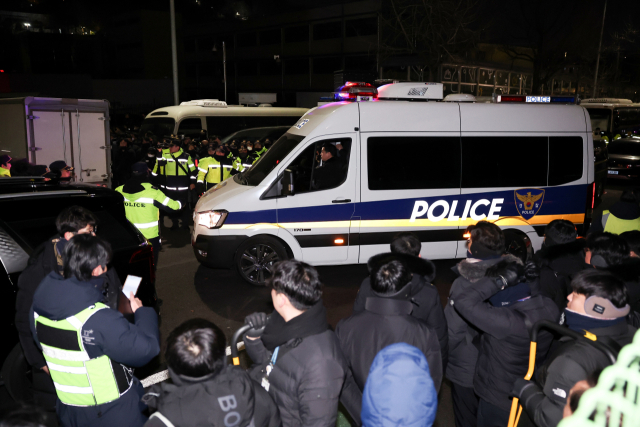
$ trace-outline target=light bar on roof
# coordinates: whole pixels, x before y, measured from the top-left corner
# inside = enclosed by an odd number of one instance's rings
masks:
[[[377,89],[369,83],[363,82],[351,82],[347,81],[344,85],[340,87],[334,95],[334,99],[338,101],[345,101],[349,100],[354,101],[369,101],[377,99],[378,95]]]
[[[543,96],[521,95],[497,95],[497,102],[502,103],[575,103],[575,97],[567,96]]]
[[[404,82],[402,83],[394,83],[385,85],[378,88],[378,100],[401,100],[418,101],[439,100],[443,99],[443,83],[421,82]]]
[[[221,108],[227,107],[227,103],[224,101],[220,101],[216,99],[205,99],[201,100],[196,100],[181,102],[180,105],[183,106],[192,106],[213,107],[223,107]]]

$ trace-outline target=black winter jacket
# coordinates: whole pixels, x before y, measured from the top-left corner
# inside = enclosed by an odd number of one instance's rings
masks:
[[[606,269],[624,281],[627,291],[629,305],[633,311],[640,312],[640,259],[636,258],[631,258],[620,265],[611,266]]]
[[[569,396],[569,391],[578,381],[585,380],[590,374],[612,364],[602,352],[591,345],[585,340],[576,341],[568,338],[562,338],[562,343],[539,370],[536,375],[537,383],[531,383],[520,396],[521,402],[530,417],[538,427],[555,427],[563,417],[563,409]],[[634,327],[622,322],[612,326],[588,331],[598,337],[600,342],[606,343],[603,338],[615,341],[619,346],[623,346],[631,342],[636,331]]]
[[[45,366],[45,360],[40,350],[36,347],[31,330],[31,318],[29,312],[33,303],[33,297],[42,280],[52,271],[59,271],[58,259],[54,250],[55,242],[61,237],[56,237],[46,241],[37,248],[29,259],[27,266],[18,279],[18,291],[16,299],[16,314],[15,321],[23,351],[28,362],[31,366],[38,369]],[[118,298],[122,285],[115,270],[109,268],[105,276],[104,289],[98,290],[103,294],[100,301],[117,310]]]
[[[574,242],[544,247],[535,254],[535,262],[539,269],[540,294],[553,300],[556,304],[559,310],[563,311],[567,304],[567,295],[572,292],[570,288],[570,283],[574,275],[580,271],[588,267],[584,261],[585,254],[584,251],[585,243],[584,239],[579,239]]]
[[[443,374],[442,361],[439,344],[435,332],[429,329],[426,324],[410,315],[413,305],[409,301],[387,297],[368,297],[365,304],[365,310],[340,321],[335,328],[342,349],[348,361],[355,380],[360,390],[364,389],[371,365],[378,352],[389,345],[402,342],[415,346],[422,351],[428,362],[430,371],[436,390],[440,389]],[[406,292],[407,285],[399,292]]]
[[[468,282],[457,288],[451,295],[452,305],[463,318],[482,332],[481,337],[480,350],[473,383],[475,392],[480,398],[506,411],[512,406],[509,394],[515,380],[524,377],[527,371],[530,348],[529,326],[540,320],[559,321],[559,311],[550,299],[539,295],[535,269],[528,268],[526,276],[520,259],[511,255],[505,255],[497,264],[486,270],[486,277],[474,283]],[[525,281],[531,286],[531,298],[503,307],[494,307],[487,300],[503,288],[501,277],[519,277],[511,284],[516,285]],[[553,338],[551,334],[542,332],[538,337],[537,361],[541,362],[545,357]]]
[[[406,261],[413,275],[410,287],[406,288],[407,292],[401,294],[397,297],[410,301],[413,305],[411,316],[422,321],[433,331],[437,334],[441,353],[443,370],[446,369],[448,354],[448,342],[447,325],[438,291],[431,283],[435,276],[435,266],[431,261],[409,255],[393,254],[380,254],[370,258],[368,262],[369,272],[380,262],[385,260],[390,256],[401,258]],[[353,314],[359,313],[365,310],[365,305],[367,298],[377,296],[371,288],[370,276],[363,280],[354,304]]]
[[[226,366],[221,372],[198,378],[193,378],[176,374],[169,368],[172,383],[166,382],[153,386],[143,399],[146,404],[157,411],[144,426],[170,426],[162,421],[164,417],[175,427],[197,427],[234,425],[240,427],[250,426],[255,427],[277,427],[281,425],[278,409],[269,394],[258,384],[251,380],[248,374],[237,366]]]
[[[328,329],[324,332],[301,339],[295,338],[280,346],[278,359],[269,376],[269,393],[278,407],[283,427],[316,426],[335,427],[339,399],[351,414],[359,422],[362,395],[354,383],[334,332]],[[249,356],[256,365],[250,373],[254,380],[260,382],[266,373],[266,368],[272,356],[272,352],[268,351],[260,339],[253,340],[245,339],[245,347]]]
[[[160,352],[158,317],[153,308],[141,307],[134,312],[135,324],[131,324],[121,313],[112,309],[102,309],[89,318],[82,327],[83,347],[91,359],[106,355],[115,362],[130,367],[142,367]],[[83,282],[76,279],[65,279],[56,272],[51,272],[42,282],[35,293],[29,318],[34,318],[34,312],[51,320],[63,320],[78,313],[102,300],[102,293],[90,282]],[[63,426],[113,426],[117,425],[142,426],[147,419],[142,413],[145,407],[140,401],[143,394],[143,387],[134,376],[131,388],[115,401],[91,407],[80,407],[65,405],[58,400],[56,411]],[[34,322],[30,324],[35,342],[40,349]]]

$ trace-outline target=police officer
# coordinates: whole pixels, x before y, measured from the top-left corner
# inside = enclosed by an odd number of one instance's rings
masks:
[[[182,229],[188,229],[189,216],[190,212],[186,209],[188,201],[188,191],[195,189],[196,177],[196,167],[194,162],[190,156],[182,150],[182,142],[177,138],[171,138],[168,150],[162,150],[162,158],[158,158],[153,173],[157,175],[162,174],[166,182],[162,188],[164,193],[170,198],[181,202],[182,209],[172,217],[173,223],[171,229],[174,230],[178,228],[178,220],[182,219]]]
[[[12,158],[8,155],[3,155],[1,156],[0,157],[0,177],[11,177],[10,171],[11,167],[11,162]]]
[[[238,151],[238,155],[233,161],[233,168],[236,173],[241,172],[248,168],[252,166],[251,160],[248,157],[247,146],[241,145]]]
[[[181,202],[173,200],[166,196],[156,187],[147,182],[148,168],[146,163],[142,162],[134,163],[132,177],[122,186],[115,189],[124,196],[125,213],[128,220],[152,243],[153,247],[155,265],[157,270],[159,254],[161,247],[161,242],[159,234],[159,209],[165,210],[170,212],[175,211],[179,211],[182,207]]]
[[[42,351],[57,394],[56,411],[62,426],[113,426],[117,425],[142,426],[147,419],[142,413],[144,406],[139,403],[144,391],[138,379],[133,376],[133,367],[142,367],[160,352],[157,314],[152,308],[146,307],[130,292],[128,296],[135,320],[133,325],[120,313],[101,303],[102,295],[99,289],[111,257],[109,244],[90,234],[77,234],[67,244],[63,251],[64,277],[53,271],[45,277],[35,293],[30,314],[32,333],[37,345]]]
[[[232,161],[227,158],[224,147],[219,145],[214,151],[214,148],[210,146],[208,150],[209,157],[202,158],[198,166],[198,170],[197,183],[199,187],[199,194],[207,190],[216,184],[223,181],[231,176],[231,172],[233,168]]]
[[[622,194],[619,201],[613,204],[609,210],[605,210],[600,214],[594,214],[592,223],[589,231],[590,233],[603,231],[615,234],[620,234],[627,231],[640,230],[640,207],[633,190],[625,190]]]
[[[262,144],[260,140],[256,140],[253,145],[253,149],[251,155],[250,153],[249,157],[251,164],[255,163],[267,150],[267,148],[262,146]]]

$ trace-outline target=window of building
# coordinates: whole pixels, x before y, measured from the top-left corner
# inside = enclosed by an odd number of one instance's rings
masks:
[[[345,56],[345,69],[350,70],[375,71],[377,63],[376,62],[376,57],[373,55],[370,56],[366,55],[360,56]]]
[[[547,185],[548,143],[548,137],[487,136],[485,137],[462,137],[462,188],[469,188],[534,187]]]
[[[370,18],[366,18],[350,20],[345,21],[345,37],[359,37],[377,35],[378,28],[377,17],[372,17]]]
[[[345,181],[348,171],[348,156],[342,159],[339,155],[322,164],[321,159],[322,144],[329,143],[335,146],[341,145],[345,153],[350,152],[351,146],[351,138],[338,138],[326,140],[318,141],[308,146],[286,169],[293,171],[294,177],[294,188],[295,194],[324,190],[338,187]]]
[[[368,186],[372,190],[429,189],[452,188],[460,188],[460,137],[371,137],[367,140]]]
[[[307,25],[288,27],[284,29],[285,42],[288,43],[309,42],[309,26]]]
[[[279,44],[281,43],[281,29],[276,29],[261,31],[259,35],[260,39],[260,46]]]
[[[314,24],[313,29],[313,40],[322,40],[338,38],[342,37],[342,21],[336,21],[334,22],[330,22],[324,23]]]
[[[240,33],[236,34],[236,47],[248,47],[257,46],[257,33],[253,32],[248,33]]]
[[[237,76],[258,76],[258,66],[257,62],[249,61],[237,61],[236,64]]]
[[[309,58],[294,58],[292,59],[287,59],[285,62],[285,74],[289,75],[302,74],[309,74]]]
[[[575,136],[571,137],[549,137],[549,170],[548,185],[559,185],[571,182],[580,179],[583,173],[583,141],[582,137]]]
[[[334,71],[342,69],[342,57],[323,57],[319,58],[313,58],[313,74],[333,74]]]

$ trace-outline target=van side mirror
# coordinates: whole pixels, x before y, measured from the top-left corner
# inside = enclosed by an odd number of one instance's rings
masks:
[[[285,169],[281,181],[282,185],[281,196],[290,196],[294,195],[294,180],[293,171],[289,169]]]

